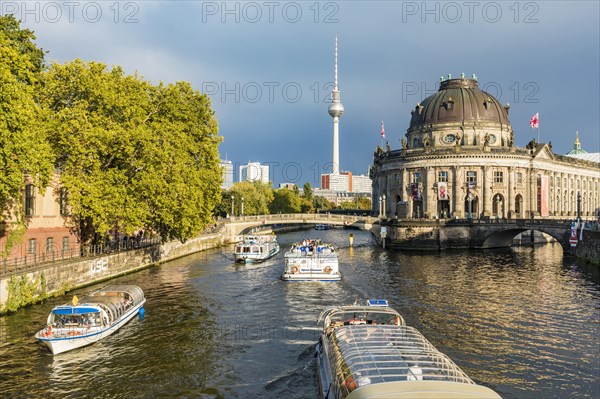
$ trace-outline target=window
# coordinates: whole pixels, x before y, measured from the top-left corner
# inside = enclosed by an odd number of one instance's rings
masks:
[[[67,191],[64,187],[60,189],[59,199],[60,213],[61,216],[67,216],[68,214],[68,210],[67,206],[68,204],[67,195]]]
[[[30,254],[35,254],[37,249],[37,240],[35,239],[29,239],[28,244],[28,248],[27,253]]]
[[[47,253],[51,253],[54,252],[54,238],[52,237],[48,237],[46,240],[46,251]]]
[[[466,180],[467,184],[468,182],[470,186],[473,187],[477,185],[477,172],[475,171],[467,171]]]
[[[68,251],[70,249],[69,238],[70,237],[63,237],[62,240],[62,248],[63,252]]]
[[[25,187],[25,215],[28,216],[33,216],[35,213],[35,188],[33,184],[27,184]]]
[[[413,175],[413,183],[417,184],[421,182],[421,176],[420,172],[414,172]]]
[[[523,180],[522,177],[522,173],[520,172],[516,172],[516,184],[522,184]]]
[[[438,174],[438,182],[448,182],[448,172],[446,171],[439,171]]]
[[[503,172],[501,171],[494,171],[494,183],[498,184],[503,183]]]

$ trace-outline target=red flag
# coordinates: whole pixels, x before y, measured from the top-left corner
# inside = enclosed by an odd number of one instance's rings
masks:
[[[381,127],[381,137],[384,138],[385,138],[384,122],[382,120]]]
[[[539,113],[537,113],[531,118],[530,123],[530,125],[532,129],[538,128],[539,124]]]

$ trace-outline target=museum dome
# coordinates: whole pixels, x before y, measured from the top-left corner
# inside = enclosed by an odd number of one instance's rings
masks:
[[[459,78],[442,80],[438,92],[426,98],[411,111],[412,116],[408,132],[435,124],[468,125],[486,123],[498,124],[502,126],[510,125],[508,118],[508,106],[504,106],[493,96],[479,88],[476,78]]]

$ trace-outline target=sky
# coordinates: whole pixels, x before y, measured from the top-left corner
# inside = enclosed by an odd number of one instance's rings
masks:
[[[437,90],[441,76],[477,75],[481,88],[510,106],[509,118],[515,133],[515,145],[523,147],[539,133],[530,129],[529,120],[538,112],[540,142],[552,142],[555,153],[564,154],[572,150],[577,130],[583,148],[589,152],[600,152],[600,2],[596,1],[361,1],[101,1],[0,1],[0,13],[13,14],[36,33],[38,45],[48,52],[46,61],[65,62],[76,58],[119,66],[154,83],[188,81],[198,90],[210,96],[223,140],[219,148],[221,157],[237,166],[256,161],[270,165],[270,178],[276,186],[283,181],[320,187],[320,174],[331,172],[333,125],[327,111],[333,79],[335,35],[339,41],[339,87],[345,112],[340,121],[340,169],[367,175],[376,146],[381,144],[381,121],[385,123],[386,141],[397,150],[410,122],[410,109]]]

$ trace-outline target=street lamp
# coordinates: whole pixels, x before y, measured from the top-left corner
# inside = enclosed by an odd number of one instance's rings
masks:
[[[386,218],[386,196],[384,193],[382,196],[382,210],[383,218]]]
[[[578,190],[577,197],[577,220],[579,224],[581,221],[581,194]]]
[[[234,199],[235,199],[234,195],[231,195],[231,215],[233,218],[234,214]]]
[[[242,200],[241,207],[241,214],[243,217],[244,213],[244,197],[241,197],[241,202]]]

